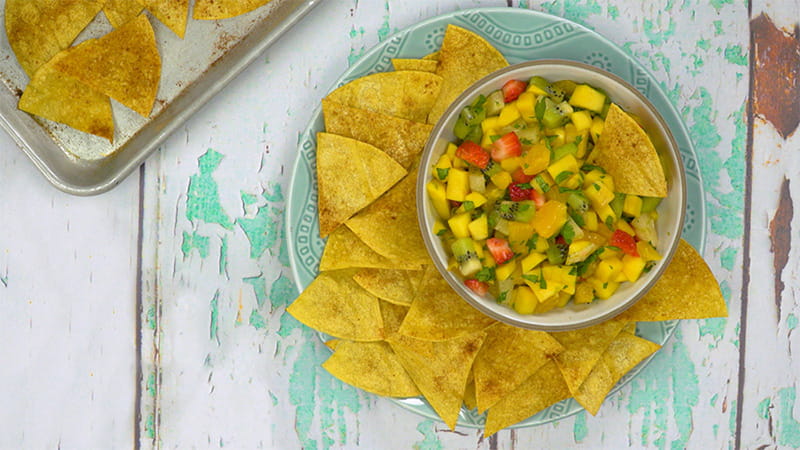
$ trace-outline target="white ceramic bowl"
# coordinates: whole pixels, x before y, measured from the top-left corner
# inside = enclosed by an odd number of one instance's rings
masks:
[[[537,60],[510,66],[495,72],[478,81],[455,100],[435,126],[422,154],[416,190],[418,219],[426,246],[438,270],[457,293],[474,307],[497,320],[520,327],[552,331],[571,330],[595,324],[614,317],[635,303],[652,287],[670,261],[679,241],[684,219],[686,200],[685,175],[677,144],[663,119],[648,100],[632,86],[617,76],[592,66],[576,62],[559,60]],[[505,82],[512,79],[527,81],[536,74],[552,81],[566,79],[589,84],[605,91],[613,102],[637,116],[647,131],[662,160],[668,183],[668,196],[659,204],[657,228],[659,235],[658,251],[663,257],[651,270],[634,283],[623,283],[615,294],[606,300],[597,300],[590,304],[578,305],[571,302],[565,308],[558,308],[544,314],[522,315],[507,306],[497,303],[491,295],[479,296],[465,286],[460,275],[447,270],[448,257],[440,239],[431,232],[437,216],[425,188],[432,175],[431,167],[445,151],[448,143],[456,140],[452,131],[460,112],[480,94],[486,95],[502,87]]]

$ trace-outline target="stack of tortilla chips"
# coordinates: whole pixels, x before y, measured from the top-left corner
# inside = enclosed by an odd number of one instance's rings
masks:
[[[672,263],[654,288],[632,308],[616,318],[594,326],[573,331],[552,333],[522,329],[498,322],[471,307],[453,291],[431,263],[418,228],[415,207],[416,162],[432,126],[449,104],[471,83],[507,64],[501,54],[475,33],[449,25],[440,51],[420,59],[394,59],[395,71],[365,76],[335,89],[322,103],[326,132],[317,135],[317,169],[320,234],[328,239],[320,264],[320,274],[290,306],[287,311],[303,323],[333,337],[327,344],[334,352],[322,366],[344,382],[382,396],[403,397],[423,396],[447,425],[454,429],[462,407],[486,413],[485,437],[525,419],[558,401],[573,397],[590,413],[596,414],[609,391],[629,371],[661,347],[636,335],[636,322],[716,317],[728,315],[718,284],[704,261],[687,242],[681,241]],[[628,119],[613,119],[606,125],[607,147],[640,147],[640,135],[627,129]],[[607,161],[603,145],[598,144],[597,159],[610,170],[617,160]],[[658,189],[663,178],[636,174]],[[614,180],[626,180],[627,174],[614,174]]]
[[[161,73],[161,61],[153,29],[143,10],[147,10],[182,39],[185,33],[190,0],[7,0],[5,4],[5,26],[10,45],[24,71],[31,79],[20,99],[19,109],[113,142],[114,126],[110,97],[147,118],[153,109]],[[193,18],[204,20],[222,19],[245,13],[264,5],[271,0],[196,0]],[[72,47],[74,40],[98,15],[101,10],[115,30],[98,39],[90,39]]]

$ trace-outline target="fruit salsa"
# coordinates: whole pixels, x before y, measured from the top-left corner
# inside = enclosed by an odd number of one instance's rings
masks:
[[[611,115],[632,123],[635,119],[613,104],[605,93],[595,87],[566,80],[551,82],[535,75],[530,81],[510,80],[499,90],[478,97],[462,110],[453,130],[456,139],[432,166],[432,178],[425,187],[438,217],[432,230],[441,240],[450,257],[448,269],[462,276],[465,285],[479,295],[489,295],[521,314],[539,314],[570,303],[583,304],[608,298],[625,282],[634,282],[658,260],[657,207],[662,198],[619,192],[610,173],[595,161],[592,153],[603,135],[604,127],[625,125],[611,124]]]

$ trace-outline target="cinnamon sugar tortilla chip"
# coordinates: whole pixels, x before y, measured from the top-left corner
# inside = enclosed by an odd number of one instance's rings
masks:
[[[107,0],[103,8],[103,12],[113,27],[117,28],[131,20],[137,17],[144,7],[142,4],[134,0]]]
[[[442,78],[436,74],[417,71],[396,71],[371,74],[352,81],[336,89],[327,96],[327,100],[353,107],[364,109],[418,122],[426,122],[427,117],[440,91]]]
[[[482,37],[466,29],[453,25],[447,25],[441,48],[438,54],[438,65],[436,73],[442,77],[442,85],[440,93],[433,106],[427,119],[428,123],[434,124],[457,97],[473,83],[492,72],[507,66],[507,62],[503,55]]]
[[[349,138],[329,133],[317,133],[317,144],[316,167],[318,186],[318,206],[320,226],[320,236],[325,237],[354,214],[371,203],[407,174],[406,170],[384,152],[374,146]]]
[[[384,333],[387,337],[399,331],[399,328],[408,312],[409,308],[406,306],[395,304],[381,300],[379,302],[384,325]]]
[[[56,69],[75,78],[98,92],[108,95],[146,118],[152,109],[158,89],[161,69],[161,60],[156,44],[154,32],[146,15],[142,14],[99,39],[87,40],[70,50],[67,56],[54,64]]]
[[[412,121],[364,109],[347,106],[324,98],[322,103],[325,128],[327,132],[349,137],[372,145],[382,150],[406,169],[416,162],[433,128],[431,125]]]
[[[179,38],[183,39],[185,35],[185,31],[188,18],[189,0],[135,0],[145,7],[157,19],[175,33]]]
[[[442,341],[427,341],[396,334],[387,339],[400,361],[428,402],[450,429],[454,429],[463,400],[469,374],[475,357],[485,337],[485,333],[477,333]]]
[[[412,397],[419,396],[420,392],[390,346],[385,342],[356,342],[341,340],[333,346],[334,352],[321,366],[335,377],[353,386],[378,395],[392,397]]]
[[[699,253],[687,242],[681,239],[672,260],[654,286],[637,302],[619,316],[619,320],[639,321],[643,322],[685,319],[702,319],[718,317],[727,317],[728,313],[726,304],[718,283],[710,269]]]
[[[416,270],[421,269],[421,265],[401,260],[393,260],[379,255],[362,241],[346,226],[340,226],[329,235],[320,261],[319,271],[326,271],[353,268],[370,268]]]
[[[335,337],[357,341],[378,341],[384,338],[383,322],[378,299],[364,290],[352,280],[352,271],[337,271],[335,272],[323,272],[313,281],[287,309],[290,314],[303,324]]]
[[[272,0],[196,0],[193,11],[193,19],[198,20],[213,20],[229,18],[244,14],[254,10],[269,3]]]
[[[438,66],[438,61],[430,59],[418,59],[396,58],[392,60],[392,65],[396,71],[408,70],[412,70],[435,73]]]
[[[113,140],[114,126],[110,101],[108,97],[93,90],[79,81],[59,71],[54,69],[54,65],[63,58],[67,57],[68,49],[53,56],[51,61],[40,67],[35,73],[22,95],[18,105],[19,109],[71,127],[84,132],[96,135],[111,141]]]
[[[667,197],[667,182],[661,162],[654,146],[646,133],[633,118],[616,105],[612,103],[607,114],[601,134],[596,146],[588,158],[588,162],[601,166],[613,177],[616,192],[652,197]]]
[[[9,43],[23,69],[29,76],[33,76],[37,69],[47,62],[60,51],[68,48],[85,27],[90,23],[103,7],[104,0],[5,0],[5,27]]]
[[[399,305],[409,306],[412,302],[422,277],[424,271],[419,270],[375,269],[368,268],[358,271],[353,277],[356,282],[366,290],[382,300]]]
[[[623,320],[612,319],[593,326],[570,331],[550,333],[564,347],[564,351],[555,356],[554,359],[571,393],[576,393],[581,385],[588,376],[610,344],[627,324]]]

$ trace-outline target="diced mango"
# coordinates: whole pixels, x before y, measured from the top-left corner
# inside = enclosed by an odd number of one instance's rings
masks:
[[[455,156],[458,147],[454,144],[455,143],[449,142],[445,154],[452,160]]]
[[[616,229],[619,229],[632,236],[635,236],[635,231],[631,225],[626,221],[622,219],[621,219],[616,222]]]
[[[563,226],[566,222],[568,217],[566,205],[560,201],[554,200],[550,200],[539,208],[532,222],[534,228],[541,238],[547,239],[555,235]]]
[[[622,260],[623,267],[622,270],[626,277],[628,281],[634,282],[639,279],[641,275],[646,264],[645,260],[641,257],[637,257],[629,255],[625,255]]]
[[[481,123],[482,130],[484,134],[491,134],[488,132],[501,128],[498,123],[499,123],[498,116],[491,116],[484,119]]]
[[[449,203],[446,197],[446,188],[444,184],[435,180],[430,180],[425,187],[433,206],[439,216],[443,219],[448,219],[450,216],[450,208]]]
[[[532,237],[535,232],[533,225],[529,223],[514,221],[509,221],[508,226],[508,239],[512,248],[515,253],[522,253],[527,252],[527,241]]]
[[[487,217],[484,213],[482,215],[468,223],[468,227],[469,233],[474,240],[483,240],[489,238],[488,221]]]
[[[612,281],[603,282],[594,278],[592,278],[589,280],[593,287],[596,297],[600,299],[607,299],[616,292],[620,284],[616,282]]]
[[[573,106],[590,110],[599,113],[603,111],[606,98],[605,94],[585,84],[577,85],[571,97],[570,96],[569,104]]]
[[[551,138],[550,144],[553,148],[558,147],[566,143],[566,133],[564,127],[559,127],[551,129],[545,129],[545,135]]]
[[[470,237],[469,226],[470,221],[471,223],[471,215],[468,213],[463,213],[451,217],[448,221],[448,225],[451,230],[456,238]]]
[[[641,213],[642,205],[642,201],[641,197],[633,194],[627,194],[624,201],[623,206],[623,213],[633,217],[638,217]]]
[[[598,231],[605,229],[613,231],[615,228],[617,217],[610,205],[606,204],[596,210],[599,218],[602,223],[606,225],[605,227],[598,227]]]
[[[446,199],[455,201],[463,202],[469,192],[469,176],[467,171],[454,168],[450,168],[448,175],[448,181],[446,187]]]
[[[478,192],[473,191],[465,196],[465,201],[469,201],[472,202],[475,208],[481,207],[483,205],[487,202],[487,198],[482,194]]]
[[[553,284],[560,290],[570,294],[574,294],[577,277],[573,271],[573,266],[561,266],[547,265],[542,268],[542,273],[548,285]]]
[[[649,242],[643,241],[636,242],[637,252],[646,262],[660,260],[661,256],[656,250]]]
[[[538,96],[547,95],[548,95],[547,92],[535,84],[533,83],[529,83],[527,88],[527,92],[530,92]]]
[[[596,182],[600,181],[602,176],[604,175],[603,172],[597,169],[593,169],[585,174],[584,177],[584,182],[583,187],[586,188],[590,186]]]
[[[619,283],[625,282],[629,280],[628,279],[624,272],[622,270],[612,281]]]
[[[443,153],[437,161],[435,168],[448,168],[452,167],[452,162],[450,157],[447,153]]]
[[[462,159],[454,155],[451,159],[453,168],[461,169],[465,169],[468,168],[468,163]]]
[[[577,173],[579,169],[578,163],[575,157],[571,154],[567,154],[567,155],[549,165],[547,169],[548,173],[555,179],[563,172],[569,172],[573,174]]]
[[[521,93],[516,102],[517,108],[522,118],[528,122],[535,120],[535,106],[536,96],[533,92],[528,91]]]
[[[490,179],[498,188],[503,189],[507,188],[513,180],[510,174],[504,171],[501,171],[491,177]]]
[[[571,114],[570,118],[572,122],[578,131],[588,130],[591,126],[592,122],[592,117],[589,111],[583,110],[575,111]]]
[[[517,286],[513,295],[515,311],[520,314],[533,314],[538,304],[538,300],[529,286]]]
[[[546,259],[546,254],[532,251],[527,256],[520,260],[521,269],[523,273],[528,273]]]
[[[582,214],[583,221],[584,219],[584,224],[583,229],[591,231],[597,231],[598,227],[598,221],[597,214],[593,211],[587,211]]]
[[[616,258],[601,259],[593,276],[602,282],[613,281],[622,270],[622,262],[620,259],[615,257]]]
[[[543,144],[539,143],[530,147],[523,157],[522,171],[527,175],[535,175],[547,168],[550,162],[550,150]]]
[[[447,229],[447,228],[441,220],[436,220],[433,225],[432,230],[433,234],[438,236],[442,233],[448,230]]]
[[[521,167],[524,161],[522,157],[512,157],[504,159],[500,162],[501,167],[506,171],[512,174],[517,168]]]
[[[588,282],[579,282],[576,286],[575,294],[573,299],[576,304],[582,304],[591,303],[594,299],[594,289],[592,285]]]
[[[514,103],[509,103],[502,108],[498,117],[497,124],[497,128],[501,128],[510,125],[521,117],[520,113],[517,107]]]
[[[493,128],[492,130],[488,130],[488,132],[484,132],[480,143],[482,148],[489,150],[491,149],[493,145],[492,136],[496,136],[498,134]]]
[[[590,128],[590,134],[594,143],[598,143],[599,137],[602,133],[604,128],[604,120],[598,116],[594,116],[592,120],[592,124]]]
[[[611,247],[605,247],[603,251],[599,255],[599,259],[602,260],[612,259],[616,258],[621,260],[623,254],[622,254],[621,250],[616,249]]]
[[[498,281],[502,281],[508,279],[513,273],[517,267],[517,263],[515,259],[502,265],[498,265],[495,269],[495,276]]]
[[[603,206],[608,205],[614,198],[614,192],[603,183],[598,180],[587,187],[583,188],[583,193],[590,201],[594,209],[598,210]]]

